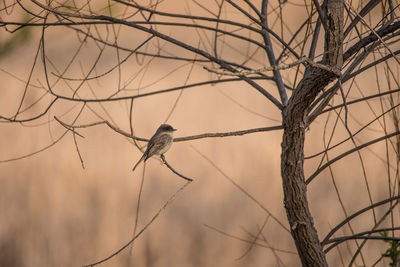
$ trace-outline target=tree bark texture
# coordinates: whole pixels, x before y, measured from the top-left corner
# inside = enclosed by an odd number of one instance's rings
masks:
[[[315,99],[318,94],[331,82],[336,78],[335,73],[317,68],[308,67],[303,78],[297,86],[282,113],[284,130],[282,143],[281,166],[281,173],[283,181],[284,201],[292,236],[294,240],[303,266],[314,266],[318,267],[327,266],[327,261],[318,237],[308,205],[304,171],[303,167],[304,163],[304,151],[305,131],[308,125],[307,118],[310,105]],[[342,0],[327,0],[325,4],[325,17],[326,21],[325,38],[325,52],[322,63],[340,70],[343,63],[342,55],[343,27],[343,16],[344,4]]]

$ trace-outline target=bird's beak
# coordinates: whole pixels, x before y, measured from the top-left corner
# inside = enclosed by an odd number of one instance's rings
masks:
[[[173,129],[173,131],[177,131],[177,129]]]

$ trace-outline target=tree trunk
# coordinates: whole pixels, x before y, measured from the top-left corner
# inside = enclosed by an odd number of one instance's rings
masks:
[[[303,78],[292,94],[287,106],[282,112],[284,130],[282,143],[281,166],[281,173],[283,181],[284,198],[284,202],[291,231],[294,240],[303,266],[314,266],[318,267],[327,266],[327,261],[318,237],[308,205],[303,165],[304,163],[304,151],[305,131],[308,125],[307,118],[310,105],[321,91],[332,81],[336,78],[334,73],[317,68],[308,67]],[[327,0],[325,7],[326,30],[325,37],[325,53],[322,63],[326,65],[340,69],[342,65],[343,15],[343,9],[344,5],[342,0]]]

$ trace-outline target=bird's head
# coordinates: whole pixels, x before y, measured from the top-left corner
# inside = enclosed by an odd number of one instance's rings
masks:
[[[159,132],[161,131],[165,132],[163,131],[168,132],[173,132],[177,130],[178,129],[174,129],[171,125],[167,124],[161,124],[158,129],[157,131]]]

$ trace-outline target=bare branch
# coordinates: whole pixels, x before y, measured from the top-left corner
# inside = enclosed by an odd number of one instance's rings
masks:
[[[373,144],[400,134],[400,131],[396,131],[394,132],[386,135],[379,138],[374,139],[368,142],[362,144],[358,146],[343,153],[329,161],[319,168],[311,175],[309,177],[306,181],[307,186],[319,173],[320,173],[326,168],[332,164],[350,154],[366,147]]]
[[[179,173],[173,168],[170,165],[166,160],[164,155],[161,155],[161,158],[164,164],[174,173],[185,180],[190,181],[188,182],[192,182],[194,180],[192,179],[187,177]]]
[[[103,259],[93,263],[86,265],[83,266],[85,267],[89,267],[93,266],[98,265],[107,261],[117,255],[133,243],[137,238],[141,236],[141,235],[157,218],[161,213],[161,212],[165,210],[168,205],[170,205],[180,192],[192,182],[188,181],[175,192],[164,204],[155,214],[143,228],[130,240],[119,249],[113,253],[109,256]]]
[[[341,75],[341,72],[336,68],[321,64],[317,63],[314,63],[313,61],[306,57],[301,57],[301,58],[291,63],[286,64],[282,64],[269,67],[264,67],[259,69],[251,70],[243,70],[236,72],[230,72],[220,71],[209,68],[205,66],[203,68],[213,73],[230,76],[240,76],[252,74],[257,74],[263,72],[281,70],[288,69],[299,65],[300,64],[305,64],[315,68],[319,68],[333,73],[334,74],[338,77],[342,76]]]
[[[278,69],[273,69],[274,79],[275,77],[275,82],[278,88],[278,90],[283,106],[287,106],[288,99],[287,95],[281,74]],[[265,49],[271,66],[275,66],[277,63],[274,53],[271,40],[268,31],[264,30],[262,35],[265,43]],[[261,19],[263,26],[264,29],[268,29],[267,10],[268,4],[268,0],[263,0],[261,6],[262,4],[261,11]]]
[[[326,244],[330,238],[332,236],[343,226],[348,222],[358,216],[374,208],[396,200],[400,199],[400,196],[395,196],[388,198],[376,203],[366,207],[354,213],[341,222],[330,231],[325,237],[322,242],[322,244]]]

